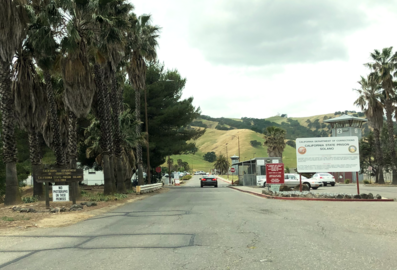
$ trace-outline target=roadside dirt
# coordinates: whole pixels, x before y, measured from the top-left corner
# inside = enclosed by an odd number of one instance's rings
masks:
[[[16,234],[37,228],[43,228],[67,226],[92,217],[105,213],[123,205],[136,201],[142,200],[148,197],[161,193],[167,192],[169,188],[163,188],[155,192],[138,195],[134,193],[130,194],[125,194],[126,198],[122,199],[110,197],[113,199],[112,200],[106,201],[96,201],[97,206],[88,207],[84,205],[83,210],[52,213],[45,207],[45,201],[41,201],[32,203],[26,203],[15,206],[25,208],[33,208],[38,212],[32,213],[22,213],[12,210],[12,206],[4,206],[4,203],[0,207],[0,235],[11,234]],[[88,193],[79,200],[75,201],[78,204],[89,201],[89,194],[93,195],[97,193],[102,193],[101,188],[94,188],[90,190],[84,190]],[[52,202],[50,199],[50,207],[53,208],[57,207],[59,208],[64,207],[68,209],[72,206],[72,202]],[[31,192],[24,190],[23,196],[31,196]]]

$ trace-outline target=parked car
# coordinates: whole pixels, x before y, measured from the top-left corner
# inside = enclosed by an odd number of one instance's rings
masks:
[[[194,175],[198,175],[202,174],[198,171],[194,173]]]
[[[201,188],[203,188],[203,186],[213,186],[217,188],[218,186],[218,182],[216,176],[212,175],[206,175],[201,178],[200,177],[201,184]]]
[[[335,178],[332,174],[328,173],[317,173],[313,175],[311,179],[315,179],[322,182],[323,184],[323,186],[327,186],[329,183],[331,186],[335,186]]]
[[[300,182],[299,175],[293,174],[285,174],[284,177],[284,185],[285,185],[292,188],[300,184]],[[304,184],[308,186],[313,189],[319,189],[317,188],[321,186],[324,184],[320,181],[318,181],[314,179],[307,179],[307,178],[302,176],[302,184]],[[266,185],[266,184],[267,183],[263,184]]]
[[[167,173],[163,175],[165,176],[163,177],[169,177],[169,174]]]

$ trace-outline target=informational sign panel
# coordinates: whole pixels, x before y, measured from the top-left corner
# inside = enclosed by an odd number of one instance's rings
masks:
[[[37,182],[64,182],[83,181],[83,169],[44,169],[40,171],[39,170],[37,178]]]
[[[174,172],[174,180],[178,180],[179,182],[179,172]]]
[[[65,185],[54,185],[52,188],[52,197],[54,202],[57,201],[57,202],[64,201],[69,201],[69,186]]]
[[[354,136],[347,137],[328,137],[306,138],[300,138],[296,139],[297,170],[300,173],[308,172],[312,173],[319,172],[356,172],[360,171],[360,163],[359,150],[358,137]]]
[[[273,163],[269,164],[266,164],[266,183],[271,185],[274,184],[284,184],[284,164],[282,163]]]

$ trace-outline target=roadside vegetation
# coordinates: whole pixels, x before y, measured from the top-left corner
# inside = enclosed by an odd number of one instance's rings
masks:
[[[196,153],[197,149],[193,141],[206,132],[192,128],[188,125],[200,116],[200,110],[192,105],[193,98],[181,99],[186,80],[176,69],[166,70],[157,58],[157,51],[160,26],[152,24],[151,16],[146,14],[135,14],[133,5],[128,0],[109,0],[105,1],[87,0],[80,1],[66,0],[45,1],[5,0],[0,2],[0,69],[1,120],[0,199],[4,198],[6,206],[22,202],[20,189],[21,181],[32,175],[34,179],[38,170],[43,167],[75,169],[79,161],[81,167],[97,165],[105,171],[103,195],[127,194],[131,187],[131,176],[138,168],[154,175],[154,168],[164,163],[168,155]],[[43,184],[35,182],[32,197],[43,199]],[[147,165],[146,156],[150,156],[150,169]],[[143,183],[142,173],[138,182]],[[145,104],[148,114],[145,118]],[[147,178],[149,184],[153,179]]]

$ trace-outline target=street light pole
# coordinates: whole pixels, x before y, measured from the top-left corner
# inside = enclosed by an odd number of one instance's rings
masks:
[[[226,142],[226,151],[227,161],[228,163],[228,157],[229,159],[228,154],[228,147],[227,149],[228,144]],[[227,170],[227,179],[229,179],[229,167]]]

